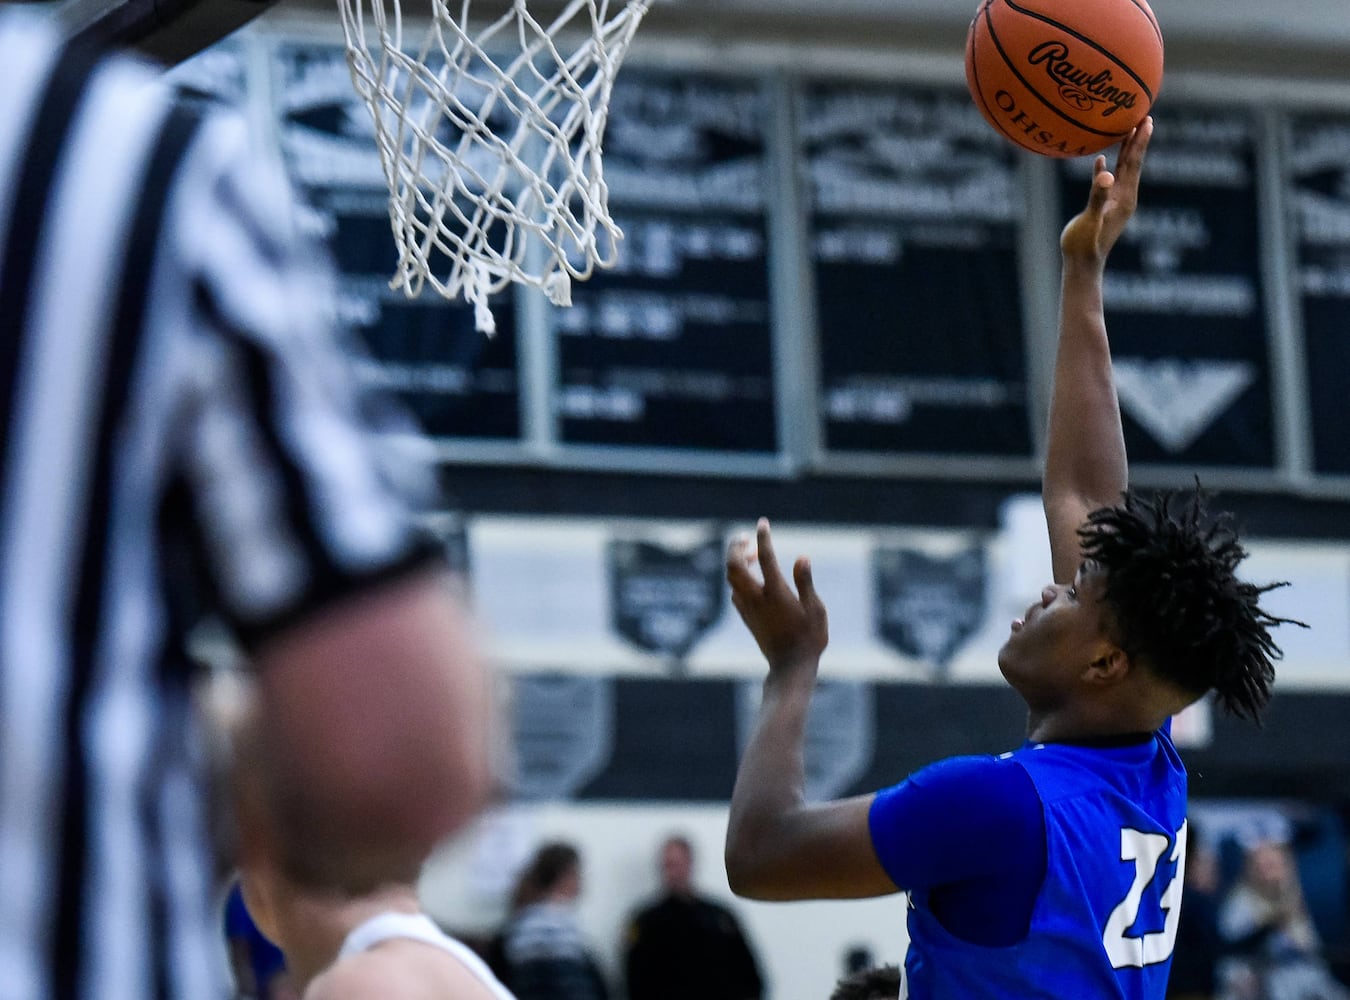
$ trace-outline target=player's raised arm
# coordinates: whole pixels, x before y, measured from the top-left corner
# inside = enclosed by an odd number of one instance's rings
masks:
[[[1056,583],[1071,581],[1081,560],[1077,532],[1091,510],[1118,502],[1127,485],[1127,463],[1117,396],[1112,376],[1110,351],[1104,317],[1103,280],[1106,259],[1135,210],[1142,164],[1152,131],[1152,118],[1148,118],[1122,142],[1114,175],[1106,169],[1105,156],[1097,157],[1087,208],[1068,223],[1061,236],[1062,270],[1060,331],[1050,413],[1043,496]]]
[[[803,557],[792,567],[795,590],[778,565],[767,520],[759,521],[755,551],[743,539],[732,543],[726,560],[733,602],[768,661],[769,671],[755,728],[739,766],[731,804],[725,854],[729,883],[738,896],[777,900],[868,897],[896,892],[896,888],[882,867],[873,848],[868,819],[872,795],[814,805],[805,803],[803,748],[807,715],[821,655],[828,641],[827,611],[814,589],[809,563]],[[757,558],[763,581],[751,569]]]

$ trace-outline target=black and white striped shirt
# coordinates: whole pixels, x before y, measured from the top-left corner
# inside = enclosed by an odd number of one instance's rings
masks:
[[[147,66],[66,49],[39,15],[0,13],[0,1000],[216,998],[209,850],[188,697],[189,670],[178,653],[176,567],[191,564],[209,602],[248,640],[265,636],[332,599],[410,566],[425,554],[402,499],[430,476],[399,466],[371,449],[369,405],[358,394],[325,319],[331,288],[313,250],[292,234],[295,212],[279,166],[252,154],[242,120],[177,108]]]

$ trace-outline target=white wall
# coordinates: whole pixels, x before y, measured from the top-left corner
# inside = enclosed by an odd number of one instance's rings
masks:
[[[613,539],[636,539],[686,552],[724,528],[710,523],[633,519],[484,516],[471,518],[468,528],[473,593],[494,660],[507,672],[532,672],[545,668],[573,673],[667,676],[668,660],[636,649],[614,629],[606,544]],[[829,607],[831,643],[821,666],[826,679],[914,680],[929,677],[932,665],[896,651],[877,632],[872,554],[880,547],[899,547],[946,559],[974,547],[985,552],[987,576],[980,620],[955,652],[948,673],[954,682],[1000,684],[996,658],[1013,618],[1021,615],[1050,578],[1049,553],[1039,496],[1025,493],[1006,501],[999,532],[875,525],[832,528],[806,524],[774,523],[775,543],[783,566],[799,555],[810,555],[817,588]],[[1287,580],[1291,585],[1268,595],[1262,602],[1272,613],[1304,620],[1310,629],[1281,628],[1276,635],[1286,654],[1278,669],[1282,688],[1350,688],[1350,631],[1344,627],[1345,608],[1350,606],[1350,543],[1248,539],[1251,558],[1242,565],[1242,576],[1250,581]],[[763,677],[763,657],[728,601],[686,658],[684,669],[692,677]],[[713,566],[713,580],[721,582],[721,558]],[[748,532],[754,526],[748,520],[735,530]]]
[[[695,880],[707,894],[730,905],[740,917],[760,959],[769,988],[768,1000],[827,1000],[839,975],[845,951],[860,944],[869,948],[878,962],[902,962],[906,946],[904,896],[897,895],[879,900],[780,904],[753,903],[732,898],[721,859],[727,819],[725,806],[656,806],[548,804],[539,806],[519,806],[489,814],[432,860],[422,882],[423,902],[429,912],[448,926],[466,933],[488,933],[498,925],[511,875],[541,841],[560,837],[574,843],[582,853],[584,889],[580,910],[583,927],[614,981],[618,983],[622,930],[630,910],[657,889],[656,856],[661,841],[671,832],[684,833],[695,846]]]

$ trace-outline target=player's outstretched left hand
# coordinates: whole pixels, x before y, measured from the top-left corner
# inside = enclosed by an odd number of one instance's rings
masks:
[[[738,538],[731,543],[727,556],[727,578],[731,588],[733,603],[769,663],[771,674],[807,669],[813,674],[828,640],[828,624],[826,608],[814,589],[809,559],[800,557],[793,566],[795,591],[783,575],[773,548],[769,523],[762,517],[757,524],[757,551],[752,551],[746,538]],[[763,579],[759,580],[750,567],[758,559]]]
[[[1106,170],[1106,156],[1098,156],[1094,163],[1093,179],[1087,207],[1067,224],[1060,237],[1063,258],[1103,264],[1135,211],[1143,162],[1153,130],[1153,120],[1149,116],[1123,140],[1119,149],[1115,175]]]

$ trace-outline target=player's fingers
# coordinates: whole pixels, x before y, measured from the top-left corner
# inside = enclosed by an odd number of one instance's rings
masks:
[[[766,587],[775,582],[782,583],[782,575],[772,543],[771,531],[768,519],[761,517],[757,524],[757,546],[760,565]]]
[[[740,592],[733,587],[731,594],[731,602],[738,613],[743,619],[748,620],[747,615],[747,602],[742,596]]]
[[[1155,126],[1152,116],[1147,116],[1134,131],[1131,137],[1131,148],[1132,156],[1138,160],[1142,160],[1147,151]]]
[[[733,590],[733,596],[740,591],[752,592],[759,585],[750,569],[750,549],[748,539],[743,536],[738,536],[729,543],[726,559],[726,577]]]
[[[814,588],[812,569],[808,557],[802,556],[796,560],[793,569],[793,574],[799,597],[803,604],[818,603],[819,599]]]
[[[1104,157],[1098,157],[1099,167],[1095,169],[1089,196],[1088,209],[1088,214],[1099,215],[1104,211],[1115,182],[1114,174],[1104,168]]]
[[[1153,129],[1153,121],[1151,117],[1146,117],[1145,121],[1136,127],[1122,144],[1118,158],[1117,170],[1122,179],[1136,185]]]

